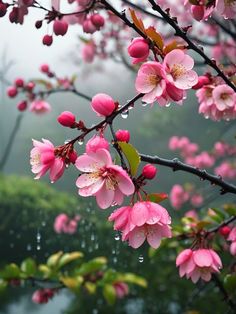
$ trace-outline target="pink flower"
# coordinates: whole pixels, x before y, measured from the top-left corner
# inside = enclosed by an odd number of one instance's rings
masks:
[[[236,254],[236,227],[234,227],[230,232],[228,237],[227,239],[228,241],[232,241],[231,245],[230,246],[230,252],[234,257]]]
[[[122,231],[122,238],[124,239],[130,231],[134,229],[135,225],[131,222],[131,215],[132,207],[128,206],[124,206],[115,210],[109,217],[108,220],[110,221],[114,221],[114,230],[118,231]]]
[[[198,194],[194,194],[194,196],[193,194],[190,201],[192,205],[197,207],[201,206],[203,202],[203,198],[202,195]]]
[[[176,87],[183,90],[188,89],[195,85],[198,81],[198,77],[196,72],[192,70],[192,69],[194,65],[194,61],[190,56],[186,55],[183,51],[179,49],[175,49],[170,52],[165,56],[163,64],[166,72],[166,80],[168,81]]]
[[[109,143],[103,136],[95,135],[90,139],[89,139],[87,143],[86,144],[86,152],[87,154],[92,153],[97,153],[95,152],[99,149],[104,149],[109,150]]]
[[[233,0],[217,0],[216,3],[216,9],[221,16],[222,14],[224,18],[229,19],[234,19],[236,15],[236,2]]]
[[[236,167],[231,163],[227,161],[223,161],[219,166],[215,168],[214,172],[218,175],[221,176],[226,179],[232,179],[236,178]]]
[[[34,303],[41,304],[47,303],[49,300],[50,299],[54,296],[55,292],[54,290],[48,288],[46,289],[40,289],[35,291],[32,296],[32,300]]]
[[[119,130],[115,133],[117,141],[126,142],[128,143],[130,139],[130,134],[128,130]]]
[[[147,58],[149,54],[149,47],[148,42],[144,39],[140,37],[136,38],[134,38],[128,48],[128,52],[129,54],[133,59],[133,64],[146,61]]]
[[[92,104],[91,102],[92,109],[96,112],[98,116],[104,116],[106,117],[111,115],[115,109],[116,107],[114,100],[108,95],[106,94],[101,93],[96,95],[92,98]]]
[[[82,48],[81,52],[83,61],[87,62],[88,63],[92,63],[94,59],[96,52],[96,46],[94,42],[92,41],[91,41],[87,43],[82,46]]]
[[[117,298],[121,299],[125,297],[129,292],[129,288],[127,284],[123,282],[116,282],[112,284],[115,289],[116,294]]]
[[[98,149],[96,153],[90,154],[85,154],[77,158],[75,165],[76,164],[77,169],[85,173],[83,174],[77,179],[76,184],[79,189],[79,195],[86,197],[93,195],[96,197],[97,204],[100,208],[105,209],[109,207],[113,204],[122,204],[124,195],[130,195],[134,193],[134,186],[132,181],[126,172],[119,166],[113,164],[111,156],[109,152],[105,149]]]
[[[41,114],[49,112],[51,110],[51,106],[46,102],[43,100],[36,100],[32,102],[29,109],[30,111],[35,113],[37,114]]]
[[[140,68],[138,72],[135,84],[136,90],[141,93],[145,94],[142,99],[144,102],[149,103],[153,103],[156,99],[158,97],[162,96],[163,93],[165,89],[166,85],[164,78],[164,72],[163,67],[160,63],[152,61],[149,62],[145,63],[140,67]]]
[[[223,111],[226,109],[236,106],[236,95],[233,90],[232,88],[225,84],[223,84],[215,87],[212,94],[213,96],[214,102],[218,110]]]
[[[50,171],[50,179],[53,183],[54,182],[60,178],[64,172],[65,166],[65,162],[62,158],[58,157],[56,157],[54,152],[55,148],[53,144],[48,140],[42,139],[42,142],[36,141],[38,140],[33,140],[33,146],[34,146],[30,153],[30,163],[32,167],[32,172],[36,174],[35,180],[36,179],[38,179],[44,175],[49,169]]]
[[[54,229],[56,233],[61,234],[59,233],[73,234],[76,232],[78,223],[78,221],[82,218],[78,215],[76,216],[72,219],[71,219],[65,214],[59,214],[56,218],[54,222]]]
[[[170,201],[172,206],[177,209],[180,209],[183,204],[189,199],[189,194],[185,191],[181,185],[177,184],[173,186],[171,191],[170,194]]]
[[[212,272],[213,273],[219,272],[219,269],[222,268],[222,263],[220,258],[216,252],[211,249],[198,249],[193,251],[190,249],[186,249],[180,253],[177,257],[176,262],[176,266],[179,267],[179,273],[180,277],[186,276],[189,280],[190,277],[194,284],[201,278],[205,281],[210,281]]]
[[[171,219],[166,209],[160,205],[152,202],[146,201],[148,202],[143,201],[135,203],[132,209],[129,213],[130,225],[130,231],[122,234],[122,240],[124,241],[128,240],[130,246],[134,248],[138,248],[143,244],[146,238],[150,246],[156,249],[160,246],[161,240],[163,238],[171,238],[171,230],[169,224],[171,223]]]

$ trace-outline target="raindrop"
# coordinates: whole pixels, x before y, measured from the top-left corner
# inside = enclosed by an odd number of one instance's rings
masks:
[[[96,251],[97,250],[99,249],[99,243],[96,243],[94,247]]]
[[[142,102],[142,106],[145,107],[149,104],[145,102]]]
[[[10,248],[14,248],[14,243],[11,243],[10,246]]]
[[[44,227],[46,226],[46,222],[44,221],[40,224]]]
[[[86,244],[84,240],[81,242],[81,248],[85,248]]]
[[[130,110],[132,110],[134,108],[134,104],[132,104],[127,108]]]
[[[116,264],[118,260],[116,256],[113,258],[113,263]]]
[[[138,259],[140,263],[143,263],[144,259],[143,255],[140,255]]]
[[[229,122],[230,120],[230,118],[226,118],[226,121]]]
[[[11,229],[9,232],[9,234],[14,234],[14,230]]]
[[[166,107],[170,107],[171,103],[168,103],[164,106]]]
[[[26,251],[31,251],[32,247],[30,244],[28,244],[26,249],[28,250]]]
[[[41,235],[38,231],[36,236],[37,242],[40,242],[41,238]]]
[[[129,111],[127,110],[121,113],[121,117],[124,119],[127,119],[129,114]]]
[[[72,139],[68,139],[64,141],[64,144],[68,144],[71,140]]]
[[[95,239],[95,235],[93,234],[91,234],[91,241],[94,241]]]
[[[78,142],[79,145],[83,145],[84,141],[83,139],[79,139]]]
[[[88,251],[89,253],[93,252],[93,248],[90,246],[89,245]]]
[[[51,181],[51,184],[55,183],[53,182],[55,181]]]
[[[118,241],[120,240],[120,235],[117,233],[114,238],[117,242]]]
[[[116,254],[116,252],[114,248],[112,251],[112,254]]]
[[[38,252],[41,248],[42,247],[38,244],[36,248]]]
[[[205,119],[209,119],[209,116],[205,116]]]
[[[98,310],[97,309],[93,309],[92,314],[98,314]]]

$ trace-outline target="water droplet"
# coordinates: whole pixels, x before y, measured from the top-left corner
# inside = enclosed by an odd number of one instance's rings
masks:
[[[10,246],[10,248],[14,248],[14,243],[11,243]]]
[[[65,168],[69,168],[69,164],[65,164]]]
[[[26,251],[31,251],[32,247],[30,244],[28,244],[26,249],[28,250]]]
[[[113,258],[113,263],[116,264],[118,260],[116,256]]]
[[[68,144],[71,140],[72,139],[68,139],[64,141],[64,144]]]
[[[51,181],[51,184],[55,183],[53,182],[55,181]]]
[[[134,108],[134,104],[132,104],[127,108],[130,110],[132,110]]]
[[[96,243],[94,247],[96,251],[97,250],[99,249],[99,243]]]
[[[83,139],[79,139],[78,142],[79,145],[83,145],[84,141]]]
[[[230,120],[230,118],[226,118],[226,121],[229,122]]]
[[[85,248],[86,244],[84,240],[81,242],[81,248]]]
[[[121,113],[121,117],[124,119],[127,119],[129,114],[129,111],[127,110]]]
[[[38,231],[36,236],[37,242],[40,242],[41,238],[41,235]]]
[[[9,234],[12,234],[10,235],[14,234],[14,230],[11,229],[9,232]]]
[[[140,263],[143,263],[144,259],[143,255],[140,255],[138,259]]]
[[[98,310],[97,309],[93,309],[92,314],[98,314]]]
[[[95,235],[93,234],[91,234],[91,241],[94,241],[95,239]]]
[[[142,102],[142,106],[145,107],[149,104],[145,102]]]
[[[41,248],[42,247],[38,244],[36,248],[38,252]]]
[[[46,222],[44,221],[40,224],[44,227],[46,226]]]
[[[170,107],[171,103],[168,103],[164,106],[166,107]]]
[[[112,249],[112,254],[116,254],[116,250],[114,249]]]
[[[209,119],[209,116],[205,116],[205,119]]]
[[[118,241],[120,240],[120,235],[117,233],[114,238],[117,242]]]
[[[93,252],[93,248],[90,246],[89,245],[88,251],[89,253]]]

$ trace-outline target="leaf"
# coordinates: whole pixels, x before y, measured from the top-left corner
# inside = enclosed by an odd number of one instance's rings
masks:
[[[59,261],[59,260],[63,254],[63,252],[61,251],[58,252],[50,256],[47,261],[47,265],[50,267],[56,267]]]
[[[127,273],[122,275],[122,280],[127,283],[130,283],[135,284],[144,288],[148,287],[147,286],[147,282],[143,277],[135,275],[136,274],[131,273]]]
[[[167,45],[165,46],[163,50],[164,54],[168,54],[170,52],[175,49],[184,49],[184,45],[178,43],[178,42],[174,40],[172,41]]]
[[[131,16],[133,22],[135,26],[139,29],[145,34],[146,32],[145,33],[145,28],[143,23],[141,19],[138,18],[134,10],[133,9],[129,9]]]
[[[96,288],[97,288],[95,283],[90,282],[86,282],[84,285],[84,286],[90,294],[94,294],[96,292]]]
[[[72,262],[83,257],[85,255],[81,252],[77,251],[69,253],[66,253],[60,257],[58,264],[58,268],[60,268],[71,262]]]
[[[76,277],[60,277],[60,281],[68,288],[73,291],[78,291],[82,284],[84,280],[82,276],[78,276]]]
[[[201,230],[205,227],[212,224],[210,223],[212,222],[201,220],[203,221],[199,221],[196,225],[197,229],[200,230]]]
[[[23,260],[20,267],[23,272],[28,276],[32,276],[36,273],[37,269],[36,263],[32,258],[28,258],[24,260]]]
[[[226,290],[230,293],[235,293],[236,289],[236,274],[229,274],[225,276],[224,281],[224,286]]]
[[[230,215],[235,216],[236,214],[236,206],[233,204],[226,204],[228,205],[224,205],[224,210]]]
[[[141,160],[137,150],[130,144],[125,142],[118,142],[118,144],[124,154],[126,158],[129,163],[131,175],[133,176],[137,173],[138,167],[140,163]]]
[[[6,265],[3,271],[1,271],[0,276],[0,278],[5,279],[19,279],[20,277],[20,270],[18,266],[16,264],[12,263],[7,265]]]
[[[113,305],[115,303],[116,299],[116,292],[114,286],[110,284],[106,284],[103,289],[103,293],[104,297],[106,300],[108,304]]]
[[[52,271],[47,265],[43,264],[40,264],[38,267],[39,270],[42,274],[43,272],[43,277],[46,278],[50,277],[51,273],[52,275]]]
[[[85,276],[83,275],[89,274],[93,272],[96,272],[104,268],[104,267],[107,263],[107,259],[104,257],[98,257],[86,263],[83,263],[77,271],[76,269],[76,274]]]
[[[164,43],[161,35],[158,33],[157,32],[153,26],[150,26],[147,30],[146,28],[146,33],[149,38],[153,41],[154,41],[157,46],[162,50],[164,46]]]
[[[167,199],[168,199],[168,194],[164,193],[151,193],[153,194],[148,194],[147,196],[147,200],[148,200],[155,203],[159,203]]]

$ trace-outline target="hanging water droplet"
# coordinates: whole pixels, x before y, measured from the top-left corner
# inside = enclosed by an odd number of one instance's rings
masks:
[[[208,117],[206,114],[205,119],[209,119],[209,115]]]
[[[130,110],[132,110],[134,108],[134,104],[132,104],[127,108]]]
[[[81,242],[81,248],[85,248],[86,244],[84,240]]]
[[[10,235],[14,234],[14,230],[10,229],[12,230],[9,230],[9,234],[12,234]]]
[[[114,257],[113,258],[113,263],[116,264],[118,260],[116,256]]]
[[[97,309],[93,309],[92,314],[98,314],[98,310]]]
[[[36,248],[38,252],[41,248],[42,247],[38,244]]]
[[[14,248],[14,243],[11,243],[10,246],[10,248]]]
[[[28,250],[26,251],[31,251],[32,247],[30,244],[28,244],[26,249]]]
[[[55,183],[53,182],[55,181],[51,181],[51,184]]]
[[[38,231],[36,236],[37,242],[40,242],[41,238],[41,235]]]
[[[68,144],[71,140],[72,139],[68,139],[64,141],[64,144]]]
[[[142,101],[142,106],[145,107],[149,104],[147,103]]]
[[[69,164],[65,164],[65,168],[69,168]]]
[[[127,119],[129,114],[129,111],[127,110],[121,113],[121,117],[124,119]]]
[[[94,241],[95,239],[95,235],[93,234],[91,234],[91,241]]]
[[[229,122],[230,120],[230,118],[226,118],[226,121]]]
[[[88,251],[89,253],[93,252],[93,248],[90,246],[89,245]]]
[[[99,243],[96,243],[94,247],[96,251],[97,250],[99,249]]]
[[[46,226],[46,222],[44,221],[40,224],[44,227]]]
[[[143,263],[144,259],[143,255],[140,255],[138,259],[140,263]]]
[[[168,103],[164,106],[166,107],[170,107],[171,103]]]
[[[117,242],[118,241],[120,240],[120,235],[117,233],[114,238]]]
[[[84,141],[83,139],[79,139],[78,142],[79,145],[83,145]]]
[[[116,250],[114,249],[112,249],[112,253],[113,255],[116,254]]]

